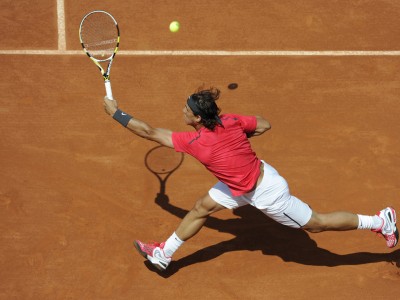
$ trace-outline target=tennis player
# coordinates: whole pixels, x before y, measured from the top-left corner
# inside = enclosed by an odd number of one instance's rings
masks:
[[[104,103],[106,112],[136,135],[193,156],[219,180],[203,197],[201,197],[183,219],[175,231],[166,241],[159,243],[144,243],[138,240],[134,241],[135,246],[141,255],[148,259],[160,271],[166,270],[171,261],[173,255],[183,243],[199,232],[209,215],[223,209],[235,209],[241,206],[250,204],[263,212],[267,216],[284,225],[305,230],[314,233],[325,231],[340,231],[360,229],[368,229],[380,234],[384,237],[389,248],[396,246],[399,236],[396,224],[396,214],[394,209],[390,207],[384,208],[375,215],[370,216],[341,211],[326,213],[319,213],[290,193],[287,182],[273,167],[257,157],[252,149],[248,138],[260,136],[271,128],[270,122],[260,116],[246,116],[234,114],[220,114],[220,110],[216,103],[220,95],[220,91],[215,88],[200,90],[189,96],[183,107],[184,122],[195,129],[187,132],[176,132],[166,129],[154,128],[118,109],[116,101],[110,101],[106,96]]]

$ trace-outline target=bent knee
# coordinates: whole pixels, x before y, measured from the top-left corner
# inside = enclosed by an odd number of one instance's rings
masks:
[[[210,215],[215,212],[223,209],[226,208],[216,202],[207,194],[196,201],[195,205],[192,210],[196,212],[200,215],[207,216],[205,215]]]
[[[306,225],[303,226],[303,229],[309,232],[314,233],[318,233],[326,230],[327,226],[327,225],[322,215],[318,214],[318,213],[313,211],[312,214],[312,215],[309,221]]]

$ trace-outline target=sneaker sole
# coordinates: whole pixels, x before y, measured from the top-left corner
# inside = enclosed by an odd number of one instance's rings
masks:
[[[397,219],[396,212],[393,207],[389,207],[391,211],[392,215],[394,219],[395,220],[391,220],[393,221],[395,225],[394,232],[393,232],[396,238],[396,241],[394,245],[388,248],[392,248],[396,246],[398,242],[399,237],[399,233],[397,227]]]
[[[135,241],[133,243],[135,247],[140,254],[141,255],[145,258],[147,259],[147,253],[143,252],[141,249],[139,244]]]
[[[146,252],[142,251],[139,244],[135,241],[133,243],[135,247],[139,253],[141,255],[149,261],[150,261],[153,266],[158,270],[162,272],[163,270],[164,272],[166,268],[162,267],[158,262],[153,262],[151,257],[148,256]]]
[[[394,233],[396,237],[396,241],[392,248],[396,246],[398,242],[399,238],[399,233],[397,229],[397,226],[396,229]]]
[[[395,212],[394,208],[391,207],[392,213],[393,211],[394,218],[395,228],[394,233],[396,238],[396,242],[395,243],[392,247],[392,248],[396,246],[398,242],[399,237],[399,233],[397,227],[397,221],[396,210]]]

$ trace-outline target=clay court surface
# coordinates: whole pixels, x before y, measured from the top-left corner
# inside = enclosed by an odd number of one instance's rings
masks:
[[[396,299],[400,291],[400,249],[386,249],[385,241],[368,231],[336,232],[313,234],[287,228],[273,222],[251,207],[217,213],[210,218],[200,233],[178,250],[168,271],[161,275],[151,270],[133,248],[133,239],[162,241],[172,233],[183,216],[216,181],[194,158],[186,156],[181,167],[166,181],[166,197],[157,197],[160,187],[158,180],[144,165],[145,155],[158,144],[135,137],[104,113],[102,101],[105,92],[100,72],[81,50],[78,37],[79,22],[86,13],[95,9],[107,10],[117,18],[121,31],[121,53],[117,55],[111,74],[114,96],[124,110],[154,126],[180,131],[186,130],[181,112],[187,96],[201,86],[217,86],[223,91],[219,104],[224,112],[263,115],[272,123],[272,131],[251,140],[257,155],[277,168],[289,183],[292,193],[321,212],[344,210],[368,215],[390,205],[400,210],[400,120],[400,25],[400,1],[346,1],[291,0],[275,1],[133,1],[61,1],[51,0],[19,1],[3,0],[0,4],[0,62],[1,66],[0,145],[0,299],[379,299]],[[181,21],[181,31],[173,34],[167,30],[172,20]],[[239,83],[237,90],[226,89],[231,82]],[[345,51],[361,51],[352,55]]]

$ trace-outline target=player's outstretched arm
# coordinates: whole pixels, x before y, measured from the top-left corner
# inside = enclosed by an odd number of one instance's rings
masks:
[[[106,96],[104,99],[104,106],[106,113],[113,117],[117,121],[125,127],[132,131],[135,134],[143,138],[157,142],[162,145],[173,148],[172,137],[172,131],[167,129],[159,128],[153,128],[148,124],[131,116],[128,114],[118,109],[117,101],[108,99]]]

